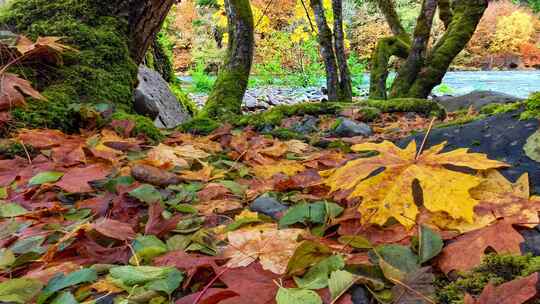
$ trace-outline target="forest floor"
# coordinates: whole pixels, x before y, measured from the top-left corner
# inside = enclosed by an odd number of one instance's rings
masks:
[[[384,114],[368,126],[373,131],[358,137],[364,125],[335,133],[343,124],[343,118],[320,116],[316,124],[309,123],[310,117],[296,116],[283,120],[283,128],[299,124],[314,128],[306,139],[279,139],[251,128],[237,129],[225,124],[206,137],[171,131],[160,144],[133,135],[133,122],[117,120],[101,130],[85,130],[78,135],[68,135],[56,130],[24,129],[13,132],[11,152],[0,159],[0,301],[18,303],[248,303],[252,304],[383,303],[529,303],[537,298],[540,258],[523,253],[524,234],[531,233],[539,222],[540,197],[530,197],[527,175],[513,184],[495,170],[509,165],[463,149],[441,152],[445,144],[425,148],[413,141],[402,149],[391,143],[431,128],[434,120],[411,113]],[[359,112],[345,110],[341,114],[354,122]],[[451,115],[447,122],[459,119]]]

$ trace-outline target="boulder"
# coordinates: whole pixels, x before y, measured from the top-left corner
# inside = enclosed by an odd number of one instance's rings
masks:
[[[361,122],[357,122],[347,118],[340,118],[341,120],[335,128],[331,132],[331,136],[341,137],[368,136],[372,135],[372,129],[366,124]]]
[[[134,108],[137,113],[152,118],[156,126],[160,128],[173,128],[185,122],[191,118],[189,113],[178,100],[169,87],[168,84],[159,73],[146,67],[142,64],[139,68],[138,77],[139,84],[134,93]]]
[[[447,96],[437,97],[435,100],[441,104],[448,112],[452,112],[457,111],[463,109],[467,109],[472,106],[475,110],[479,110],[483,107],[489,104],[501,104],[512,103],[522,101],[520,98],[510,95],[503,93],[492,91],[474,91],[470,93],[465,95],[455,97]]]
[[[520,110],[508,113],[492,116],[484,119],[461,125],[437,129],[433,129],[426,142],[426,149],[447,140],[448,144],[443,151],[448,151],[460,148],[470,148],[470,152],[484,153],[491,159],[501,160],[512,166],[501,170],[501,173],[514,182],[523,174],[527,171],[531,185],[531,192],[540,194],[540,163],[528,157],[524,149],[528,139],[539,129],[539,119],[519,120]],[[403,147],[412,139],[416,140],[419,147],[425,134],[418,134],[402,140],[397,144]]]

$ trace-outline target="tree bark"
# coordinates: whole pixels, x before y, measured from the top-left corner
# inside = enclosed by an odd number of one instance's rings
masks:
[[[334,16],[334,32],[330,27],[327,22],[323,5],[321,0],[311,0],[310,5],[313,11],[318,31],[318,38],[321,56],[325,66],[326,77],[328,96],[328,100],[334,102],[339,101],[352,102],[352,86],[350,72],[348,67],[347,58],[344,42],[344,38],[342,12],[342,0],[332,0],[332,8]]]
[[[334,44],[335,52],[339,70],[339,81],[340,97],[341,101],[352,102],[352,81],[348,64],[347,56],[345,48],[345,38],[343,26],[343,15],[342,0],[332,0],[332,4],[334,19]]]
[[[332,39],[333,35],[326,18],[324,8],[321,0],[311,0],[310,5],[314,13],[315,20],[318,30],[318,38],[321,56],[324,62],[325,67],[328,96],[329,101],[338,101],[340,96],[339,87],[339,77],[338,66]]]
[[[240,114],[243,98],[248,85],[249,76],[253,60],[254,46],[254,25],[253,16],[249,0],[225,0],[225,7],[228,23],[228,47],[226,57],[220,70],[215,84],[206,104],[202,115],[214,118],[219,118],[231,114]]]
[[[376,49],[372,56],[372,68],[370,88],[370,97],[374,99],[387,99],[386,84],[390,58],[394,56],[407,59],[399,69],[390,94],[390,98],[404,97],[427,98],[433,88],[440,84],[451,63],[472,37],[480,20],[488,6],[488,0],[423,0],[421,11],[419,15],[412,40],[404,31],[396,12],[392,1],[386,0],[377,0],[378,4],[395,36],[384,38],[379,41]],[[440,11],[440,17],[447,26],[446,32],[429,53],[427,49],[434,16],[437,6]]]

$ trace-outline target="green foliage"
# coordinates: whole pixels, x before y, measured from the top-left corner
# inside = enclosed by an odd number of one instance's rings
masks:
[[[220,123],[215,120],[205,117],[200,116],[195,118],[179,126],[178,128],[180,131],[203,135],[208,134],[220,127]]]
[[[192,82],[191,86],[190,91],[198,93],[209,93],[212,89],[214,85],[215,81],[215,77],[212,77],[206,73],[205,69],[205,65],[202,61],[196,62],[195,68],[191,72]]]
[[[515,103],[501,104],[490,104],[483,107],[480,111],[481,114],[490,115],[494,115],[506,113],[518,110],[523,107],[523,103],[519,102]]]
[[[540,257],[533,257],[530,255],[523,256],[503,255],[490,254],[486,256],[482,264],[468,273],[462,274],[455,280],[449,281],[445,278],[439,278],[437,285],[438,289],[436,295],[437,303],[445,304],[462,303],[465,292],[475,296],[480,294],[486,285],[490,282],[497,285],[513,280],[517,278],[527,276],[540,270]]]
[[[348,64],[350,71],[352,84],[353,94],[355,96],[360,96],[358,88],[365,82],[364,75],[366,71],[366,63],[360,60],[356,54],[352,53],[348,59]]]
[[[129,114],[122,111],[118,111],[113,114],[112,119],[117,120],[129,120],[135,123],[135,127],[133,131],[135,135],[144,135],[150,139],[157,142],[165,137],[158,128],[153,124],[152,120],[147,117],[135,114]]]
[[[41,127],[58,128],[68,132],[77,130],[80,126],[80,118],[73,105],[84,103],[100,103],[107,102],[114,103],[119,109],[131,110],[132,90],[136,80],[137,68],[129,56],[127,33],[127,25],[121,20],[111,15],[115,4],[109,1],[69,0],[54,1],[42,0],[30,1],[14,0],[8,11],[0,16],[0,24],[5,24],[34,39],[40,36],[56,36],[65,37],[64,43],[78,49],[80,53],[65,53],[64,58],[64,65],[60,67],[40,66],[32,80],[34,87],[38,88],[48,99],[45,103],[29,99],[29,107],[13,111],[14,119],[29,127]]]
[[[540,118],[540,92],[536,92],[536,93],[531,94],[528,99],[524,102],[526,107],[526,111],[522,113],[521,118],[523,119],[536,118]]]

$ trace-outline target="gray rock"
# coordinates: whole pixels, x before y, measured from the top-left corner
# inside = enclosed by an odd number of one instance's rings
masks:
[[[190,119],[189,113],[180,103],[169,87],[167,83],[158,72],[141,65],[139,68],[138,78],[139,84],[134,93],[134,109],[138,114],[147,116],[154,119],[154,124],[160,128],[173,128],[185,122]]]
[[[366,290],[362,285],[356,284],[351,287],[350,291],[353,304],[369,304],[371,303],[371,299],[368,292]]]
[[[492,91],[474,91],[470,93],[465,95],[454,97],[447,96],[437,97],[435,100],[439,102],[448,112],[452,112],[457,111],[463,109],[468,109],[471,105],[475,110],[479,110],[483,107],[489,104],[502,104],[518,102],[523,100],[514,96],[503,93]]]
[[[331,135],[339,137],[345,137],[364,136],[368,136],[372,135],[372,129],[366,124],[361,122],[357,122],[346,118],[341,118],[341,122],[339,124],[335,129],[331,131]]]
[[[284,205],[276,199],[266,194],[260,196],[252,202],[250,206],[250,210],[256,212],[269,216],[275,219],[279,216],[279,214],[286,210],[287,210],[287,206]]]
[[[489,117],[485,119],[472,122],[467,124],[437,129],[433,129],[428,138],[426,144],[426,148],[436,145],[442,142],[446,141],[447,145],[443,151],[445,152],[459,148],[469,148],[471,152],[487,154],[488,158],[507,162],[511,167],[499,171],[508,178],[513,181],[517,180],[522,174],[528,172],[531,185],[531,191],[540,194],[540,163],[533,160],[527,156],[523,148],[526,143],[528,138],[538,130],[540,122],[536,119],[522,120],[518,119],[521,112],[517,111]],[[403,147],[407,145],[411,139],[415,139],[417,143],[421,143],[425,134],[418,134],[400,141],[399,145]]]
[[[319,118],[312,116],[306,116],[299,122],[292,125],[290,129],[298,133],[303,134],[305,135],[314,132],[316,132],[318,129]]]

